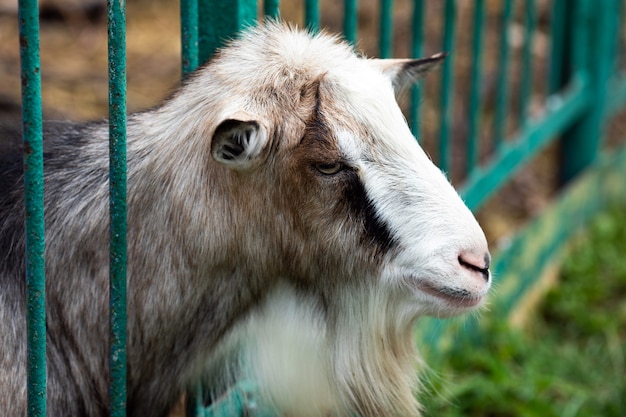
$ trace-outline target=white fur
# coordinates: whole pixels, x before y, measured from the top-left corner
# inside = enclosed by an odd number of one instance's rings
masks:
[[[287,415],[296,415],[304,417],[324,415],[332,411],[346,410],[341,398],[338,394],[338,388],[334,382],[328,332],[320,307],[311,298],[298,296],[290,287],[282,286],[274,292],[251,320],[247,328],[247,332],[251,342],[246,347],[245,357],[249,360],[255,379],[259,386],[261,397],[266,400],[265,406],[278,410]]]

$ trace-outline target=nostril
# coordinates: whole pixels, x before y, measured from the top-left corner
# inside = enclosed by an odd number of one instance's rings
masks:
[[[490,263],[491,259],[489,254],[487,252],[482,259],[478,260],[473,258],[466,255],[459,255],[458,260],[459,264],[463,267],[472,271],[480,273],[486,281],[489,281],[490,274],[489,271]]]

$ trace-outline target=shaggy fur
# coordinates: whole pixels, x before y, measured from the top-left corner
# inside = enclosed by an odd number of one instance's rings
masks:
[[[210,381],[216,398],[235,382],[246,378],[259,383],[262,404],[292,417],[346,416],[356,412],[362,417],[418,416],[416,365],[418,360],[411,337],[411,325],[421,315],[447,316],[464,312],[480,304],[490,286],[487,245],[482,231],[453,188],[414,141],[393,95],[440,61],[441,55],[423,60],[369,60],[356,56],[348,45],[328,35],[312,35],[275,24],[248,31],[191,76],[168,100],[151,110],[128,117],[128,416],[164,416],[182,393],[203,378]],[[107,124],[46,123],[44,135],[48,357],[48,416],[104,416],[108,414],[108,145]],[[0,161],[0,415],[25,415],[26,406],[26,344],[22,167],[18,142],[3,139]]]

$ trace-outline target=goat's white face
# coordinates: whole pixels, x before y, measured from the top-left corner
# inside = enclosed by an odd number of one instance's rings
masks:
[[[335,136],[343,158],[342,162],[357,173],[371,207],[368,214],[376,224],[372,238],[385,254],[385,261],[381,263],[381,284],[396,294],[395,299],[417,315],[426,314],[441,316],[454,315],[481,303],[490,285],[488,248],[484,234],[474,218],[440,170],[432,163],[411,134],[395,101],[390,80],[364,68],[362,74],[355,72],[340,84],[345,88],[345,103],[337,103],[337,109],[328,111],[329,116],[350,107],[358,129],[336,125]]]
[[[364,70],[361,79],[354,75],[342,84],[347,86],[346,103],[338,103],[338,108],[347,108],[352,101],[358,129],[337,127],[336,139],[347,166],[354,168],[372,206],[369,214],[377,224],[374,239],[379,246],[386,249],[386,259],[381,265],[382,285],[397,293],[396,300],[418,314],[446,315],[455,314],[480,303],[489,288],[489,258],[487,244],[482,230],[439,169],[435,167],[414,139],[405,123],[394,98],[390,81]]]
[[[263,201],[253,205],[280,214],[281,221],[273,222],[263,246],[284,259],[276,273],[328,292],[338,285],[359,285],[364,281],[390,294],[410,317],[426,314],[444,316],[456,314],[480,304],[490,286],[488,247],[482,230],[443,174],[430,160],[413,137],[395,100],[394,91],[413,81],[444,58],[438,55],[424,60],[369,60],[356,57],[343,45],[315,42],[299,34],[285,43],[294,42],[301,51],[284,46],[284,56],[261,57],[260,62],[247,62],[240,68],[223,68],[224,80],[229,76],[239,82],[230,89],[248,96],[218,128],[213,139],[212,152],[215,159],[241,176],[264,180],[251,182],[250,194],[264,194]],[[354,277],[345,284],[345,276]]]

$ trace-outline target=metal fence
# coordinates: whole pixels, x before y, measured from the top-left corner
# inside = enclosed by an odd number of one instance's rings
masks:
[[[626,104],[626,74],[619,70],[618,51],[623,43],[624,4],[618,0],[579,0],[474,2],[403,0],[362,1],[361,5],[377,9],[373,35],[360,29],[358,1],[343,1],[340,26],[347,40],[364,46],[366,36],[373,36],[374,54],[387,58],[398,51],[418,57],[439,50],[451,52],[442,69],[439,85],[415,87],[406,111],[416,138],[437,138],[423,143],[443,170],[460,186],[462,195],[472,210],[478,210],[501,186],[551,142],[559,142],[558,158],[561,183],[571,181],[597,163],[607,120]],[[46,388],[45,308],[42,132],[39,57],[38,1],[19,0],[20,44],[22,67],[27,259],[28,335],[28,416],[45,416]],[[125,1],[108,0],[110,104],[110,198],[111,218],[110,245],[111,333],[111,416],[125,416],[126,266],[125,71]],[[265,0],[260,7],[255,0],[181,0],[183,77],[207,59],[227,39],[243,27],[266,17],[279,18],[282,12],[278,0]],[[324,21],[324,12],[336,3],[303,0],[298,8],[303,13],[295,20],[315,31],[334,24]],[[253,388],[246,383],[233,390],[230,402],[240,409],[253,407]],[[208,416],[221,415],[220,403],[205,409],[200,395],[193,397],[191,413]],[[505,250],[498,265],[504,271],[512,267]],[[555,234],[552,243],[566,239],[570,234]],[[403,30],[405,46],[394,42]],[[424,94],[425,87],[436,93]],[[539,42],[548,42],[538,51]],[[437,45],[428,39],[432,33]],[[462,88],[457,79],[466,80]],[[458,120],[466,122],[460,130]]]

